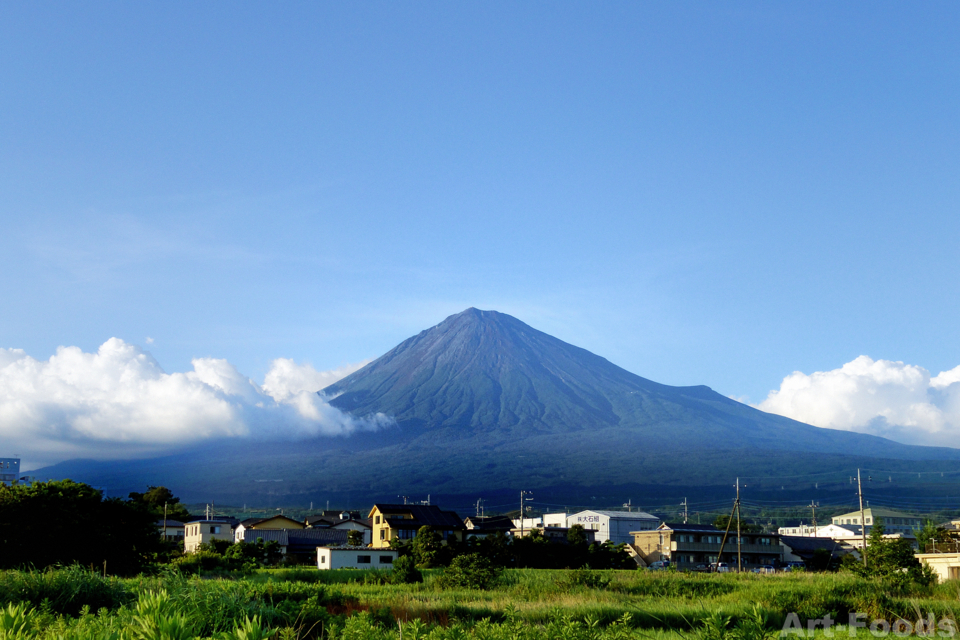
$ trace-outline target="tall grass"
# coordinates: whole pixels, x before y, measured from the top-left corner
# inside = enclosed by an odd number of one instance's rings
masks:
[[[407,585],[383,584],[383,575],[360,571],[272,570],[228,579],[185,576],[175,571],[133,579],[104,578],[81,568],[71,567],[40,572],[3,572],[0,576],[0,608],[7,607],[7,614],[0,615],[0,637],[22,640],[76,639],[127,640],[206,638],[257,640],[285,640],[323,638],[400,638],[445,638],[588,638],[596,640],[661,637],[698,638],[723,621],[723,633],[778,632],[788,613],[796,612],[801,620],[826,616],[845,621],[849,612],[864,612],[871,618],[916,620],[922,613],[955,619],[960,611],[960,585],[953,583],[931,587],[907,588],[845,574],[825,575],[803,574],[767,576],[746,575],[676,574],[666,572],[507,570],[494,589],[439,588],[436,571],[427,572],[424,583]]]

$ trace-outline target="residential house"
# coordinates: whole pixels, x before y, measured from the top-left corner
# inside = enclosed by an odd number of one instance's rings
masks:
[[[728,533],[721,558],[720,551],[725,532],[710,525],[678,524],[664,523],[654,530],[642,530],[633,532],[634,538],[633,548],[645,565],[662,560],[669,560],[679,569],[690,569],[716,562],[724,562],[736,568],[738,547],[736,532]],[[779,544],[779,534],[759,533],[742,533],[740,543],[740,551],[743,569],[766,565],[779,566],[783,561],[783,547]]]
[[[629,544],[634,541],[633,532],[656,529],[661,522],[657,517],[645,512],[587,510],[569,515],[566,519],[566,525],[569,529],[578,524],[589,530],[594,531],[595,540],[600,543],[609,541],[615,544]]]
[[[333,521],[327,528],[337,530],[354,531],[358,531],[362,533],[362,540],[364,545],[370,544],[372,537],[372,527],[369,519],[356,518],[350,515],[347,517]]]
[[[216,540],[223,540],[231,543],[234,538],[230,522],[223,520],[200,520],[186,523],[184,527],[184,548],[186,553],[194,553],[201,544],[209,544]]]
[[[161,519],[156,522],[160,534],[165,540],[170,541],[183,542],[185,533],[185,523],[170,519]]]
[[[235,531],[235,541],[238,542],[244,539],[245,533],[250,530],[264,530],[305,529],[306,525],[302,522],[293,519],[283,515],[277,515],[265,518],[252,518],[244,520],[237,525]]]
[[[358,569],[391,569],[394,561],[398,558],[398,552],[391,549],[380,549],[372,550],[366,547],[331,547],[317,547],[316,552],[317,567],[321,570],[327,570],[347,568]]]
[[[842,556],[852,554],[859,556],[854,547],[844,542],[824,537],[808,536],[790,536],[780,535],[780,543],[783,548],[783,562],[802,562],[806,564],[814,558],[814,554],[821,549],[829,552],[832,559],[840,559]]]
[[[414,538],[418,530],[423,526],[430,526],[440,534],[444,541],[455,540],[462,540],[466,528],[456,512],[442,510],[435,505],[411,505],[378,503],[373,506],[369,514],[372,525],[372,547],[377,548],[388,548],[391,540],[409,540]]]
[[[276,542],[280,548],[280,552],[286,556],[299,556],[302,561],[313,562],[316,548],[322,546],[341,546],[347,544],[348,531],[344,530],[322,529],[249,529],[244,532],[243,537],[236,542],[254,544],[259,540],[265,542]]]
[[[928,544],[927,548],[916,554],[917,559],[935,571],[940,581],[953,580],[960,580],[960,543],[952,540],[945,542],[935,542]]]
[[[508,535],[513,527],[513,521],[507,516],[472,516],[464,519],[465,532],[464,533],[466,538],[476,538],[481,539],[498,531]]]

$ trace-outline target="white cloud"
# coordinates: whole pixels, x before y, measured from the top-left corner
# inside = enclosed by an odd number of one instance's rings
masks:
[[[310,392],[319,391],[345,377],[369,363],[370,359],[357,364],[344,366],[334,370],[326,371],[318,371],[308,364],[298,365],[291,359],[280,358],[274,360],[271,364],[270,371],[266,374],[263,385],[263,390],[278,401],[282,401],[292,396],[305,391]]]
[[[784,379],[779,389],[771,392],[758,408],[817,426],[876,434],[906,443],[959,447],[960,443],[960,366],[935,376],[919,366],[861,356],[837,369],[809,374],[795,372]]]
[[[20,349],[0,349],[0,438],[7,453],[21,453],[25,463],[42,464],[76,457],[119,458],[160,453],[185,445],[216,438],[299,438],[323,435],[344,435],[359,430],[373,430],[392,422],[383,414],[359,420],[331,406],[315,392],[362,365],[322,373],[284,358],[274,361],[262,388],[242,374],[226,360],[209,358],[194,359],[192,372],[166,374],[150,354],[117,338],[111,338],[94,353],[85,353],[77,347],[60,347],[48,361],[35,360]]]

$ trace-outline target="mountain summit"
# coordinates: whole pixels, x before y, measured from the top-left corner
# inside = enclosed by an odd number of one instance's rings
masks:
[[[410,438],[420,437],[435,443],[437,439],[475,437],[487,442],[547,435],[580,434],[582,446],[607,448],[603,442],[592,442],[598,436],[622,449],[642,451],[704,449],[784,449],[837,453],[857,453],[887,457],[912,457],[908,447],[881,438],[815,427],[766,413],[727,398],[705,386],[673,387],[657,383],[629,372],[596,355],[537,330],[507,314],[470,308],[407,340],[367,366],[323,390],[335,406],[359,416],[381,412],[394,417]]]
[[[855,468],[883,469],[889,481],[870,490],[891,495],[914,490],[892,478],[912,478],[916,468],[949,473],[938,488],[924,483],[922,492],[954,495],[953,472],[960,450],[907,446],[878,437],[814,427],[744,405],[702,386],[676,387],[656,383],[624,370],[601,357],[547,335],[506,314],[470,308],[405,341],[380,358],[322,391],[336,407],[360,416],[382,412],[397,419],[396,427],[339,437],[269,442],[224,440],[160,459],[107,463],[72,461],[45,470],[47,477],[69,477],[107,488],[112,496],[164,483],[188,500],[210,500],[278,506],[330,499],[345,507],[364,506],[375,500],[395,500],[398,495],[431,495],[453,505],[471,504],[480,496],[511,506],[518,489],[536,489],[538,498],[555,504],[610,505],[633,499],[649,504],[677,502],[683,497],[729,497],[734,478],[749,476],[752,497],[776,500],[849,500]]]

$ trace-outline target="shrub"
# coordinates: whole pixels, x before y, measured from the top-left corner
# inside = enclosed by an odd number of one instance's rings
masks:
[[[402,584],[423,583],[423,574],[417,569],[413,556],[403,556],[394,561],[390,577],[390,582],[394,584]]]
[[[478,554],[474,553],[456,557],[444,571],[437,581],[438,585],[443,588],[458,588],[489,589],[495,584],[500,576],[501,569],[492,565],[491,561]]]

